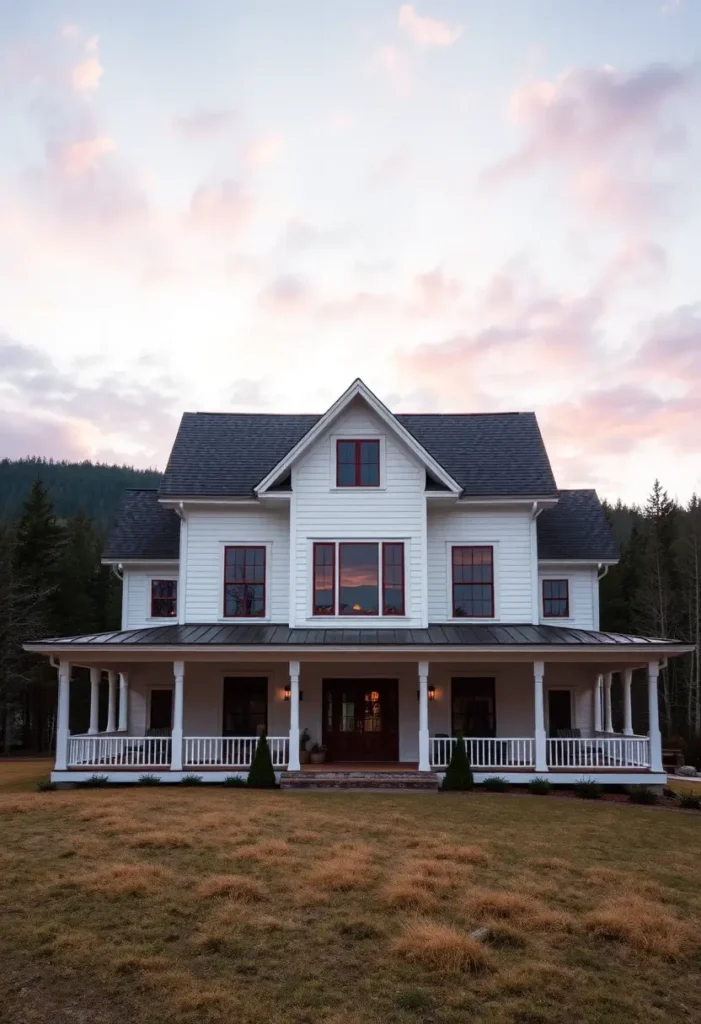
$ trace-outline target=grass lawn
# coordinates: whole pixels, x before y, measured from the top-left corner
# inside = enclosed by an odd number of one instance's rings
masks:
[[[498,1024],[701,1021],[701,893],[698,858],[701,816],[692,812],[523,795],[497,794],[262,793],[235,789],[169,787],[8,794],[0,782],[0,1021],[15,1024],[215,1024],[356,1024],[414,1022]],[[486,924],[491,929],[487,941],[472,940],[468,934]]]

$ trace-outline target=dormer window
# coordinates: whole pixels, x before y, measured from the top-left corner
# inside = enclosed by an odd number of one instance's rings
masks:
[[[338,487],[380,487],[380,440],[337,440],[337,470],[336,481]]]

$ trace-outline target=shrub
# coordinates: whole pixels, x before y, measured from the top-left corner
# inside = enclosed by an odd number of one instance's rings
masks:
[[[504,792],[508,790],[509,786],[507,780],[501,777],[490,777],[485,779],[482,785],[485,790],[492,792]]]
[[[223,784],[230,787],[246,787],[247,783],[246,779],[241,778],[237,776],[227,776],[224,780]]]
[[[43,792],[52,791],[56,789],[56,785],[49,779],[40,779],[37,783],[37,792]]]
[[[247,786],[258,788],[276,788],[277,784],[265,731],[261,731],[247,779]]]
[[[93,774],[93,775],[79,783],[79,785],[85,788],[97,788],[107,786],[109,782],[108,776],[104,774]]]
[[[658,803],[658,798],[656,793],[647,786],[634,786],[629,789],[628,798],[631,803],[646,805],[653,805]]]
[[[578,798],[591,800],[596,799],[600,799],[602,795],[602,788],[600,784],[594,780],[590,779],[582,779],[577,781],[574,787],[574,793]]]
[[[459,791],[470,790],[474,787],[474,781],[466,748],[462,733],[458,731],[456,741],[454,745],[450,761],[441,786],[443,790]]]
[[[160,776],[153,774],[147,773],[140,776],[137,781],[138,784],[144,786],[151,786],[155,785],[160,784],[162,780]]]
[[[200,785],[204,782],[202,776],[195,774],[187,774],[182,777],[180,784],[184,786],[193,786]]]
[[[679,794],[679,802],[681,807],[688,809],[701,810],[701,796],[692,791],[688,791]]]
[[[541,795],[549,795],[552,790],[552,785],[550,781],[542,777],[537,777],[529,781],[528,785],[528,789],[532,794]]]

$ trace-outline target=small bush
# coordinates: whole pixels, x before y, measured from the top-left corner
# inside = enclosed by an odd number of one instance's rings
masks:
[[[665,798],[673,799],[677,799],[677,794],[671,787],[665,786],[663,790],[663,794]]]
[[[589,800],[600,799],[602,795],[602,788],[600,784],[594,780],[590,779],[583,779],[576,782],[574,788],[574,792],[577,797]]]
[[[701,796],[692,791],[688,791],[679,794],[679,803],[682,808],[697,810],[701,810]]]
[[[156,785],[161,783],[161,777],[157,775],[147,773],[140,776],[137,781],[138,785],[145,786],[151,786]]]
[[[224,780],[223,785],[231,787],[246,787],[247,783],[246,779],[241,778],[237,776],[227,776]]]
[[[484,780],[482,787],[486,790],[492,792],[504,792],[508,790],[509,786],[507,780],[501,777],[491,777]]]
[[[461,732],[458,732],[456,742],[453,748],[451,758],[440,789],[448,791],[462,791],[474,789],[474,780],[465,743]]]
[[[658,803],[658,797],[656,793],[647,786],[635,786],[630,788],[628,795],[628,799],[632,803],[644,805],[654,805]]]
[[[409,1010],[431,1010],[434,1004],[432,996],[427,992],[422,989],[410,988],[400,993],[396,998],[397,1005],[402,1009]]]
[[[247,786],[257,788],[277,788],[277,784],[269,747],[265,731],[261,731],[247,779]]]
[[[187,774],[182,777],[180,784],[184,786],[193,786],[200,785],[204,782],[202,776],[195,774]]]
[[[552,785],[550,781],[542,777],[537,777],[529,781],[528,785],[528,789],[532,794],[541,795],[549,795],[552,790]]]
[[[90,777],[78,784],[84,788],[97,788],[107,786],[109,783],[109,779],[107,775],[103,774],[94,774]]]
[[[56,785],[49,779],[39,779],[36,788],[38,792],[43,792],[52,791],[56,789]]]

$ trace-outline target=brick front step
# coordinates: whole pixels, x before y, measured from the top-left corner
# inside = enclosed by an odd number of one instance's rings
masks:
[[[438,779],[435,773],[402,772],[364,772],[360,771],[338,772],[282,772],[280,780],[281,789],[403,789],[433,791],[437,790]]]

